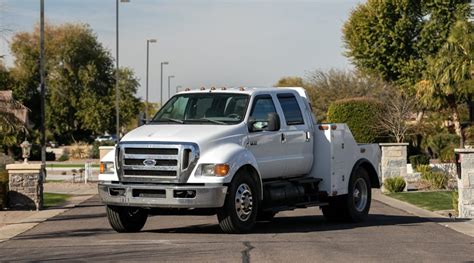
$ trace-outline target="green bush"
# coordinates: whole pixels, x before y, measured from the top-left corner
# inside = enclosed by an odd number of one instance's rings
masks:
[[[431,151],[434,158],[438,158],[442,162],[450,162],[454,161],[454,149],[459,146],[459,140],[460,142],[459,136],[445,132],[441,132],[433,135],[427,136],[425,144]]]
[[[371,143],[376,142],[381,135],[377,126],[378,121],[379,122],[379,116],[383,111],[383,107],[381,103],[376,100],[368,98],[353,98],[351,99],[338,100],[330,105],[328,111],[328,121],[334,123],[347,123],[356,141],[360,143]]]
[[[413,168],[414,169],[416,170],[419,165],[428,165],[430,160],[430,157],[425,155],[414,155],[409,157],[409,161]]]
[[[8,173],[6,170],[0,167],[0,209],[2,209],[6,207],[7,198],[8,186],[8,179],[9,181]]]
[[[426,164],[420,164],[422,165],[418,165],[415,169],[415,171],[420,173],[423,174],[427,172],[431,172],[433,168],[430,165]]]
[[[394,176],[396,177],[392,177],[385,179],[384,184],[385,189],[389,192],[392,193],[401,192],[405,189],[406,183],[403,177],[399,176]]]
[[[435,189],[436,190],[441,189],[445,189],[447,186],[449,178],[447,174],[443,172],[439,171],[431,171],[425,173],[421,175],[421,178],[427,182],[430,186],[431,189]]]
[[[58,159],[58,161],[62,162],[70,160],[69,159],[69,154],[67,153],[63,153]]]

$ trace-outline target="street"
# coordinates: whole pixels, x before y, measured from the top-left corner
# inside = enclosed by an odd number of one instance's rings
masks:
[[[77,207],[44,222],[32,229],[10,240],[0,244],[1,261],[53,261],[154,261],[259,262],[318,262],[322,261],[355,262],[379,261],[394,262],[418,261],[431,262],[474,261],[474,239],[422,218],[410,215],[376,201],[372,203],[371,214],[367,222],[359,224],[335,224],[326,222],[318,208],[311,208],[279,213],[273,222],[263,222],[258,224],[254,233],[242,235],[227,235],[220,231],[215,216],[158,216],[149,218],[144,230],[140,233],[120,234],[113,231],[108,224],[104,208],[96,196]]]

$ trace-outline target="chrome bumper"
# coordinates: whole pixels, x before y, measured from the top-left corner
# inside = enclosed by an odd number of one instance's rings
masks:
[[[224,204],[227,190],[227,186],[217,185],[219,186],[184,186],[162,185],[131,185],[99,183],[98,188],[100,197],[103,203],[110,205],[125,206],[148,207],[175,208],[213,208],[222,207]],[[187,197],[177,197],[184,191],[190,191],[195,196]]]

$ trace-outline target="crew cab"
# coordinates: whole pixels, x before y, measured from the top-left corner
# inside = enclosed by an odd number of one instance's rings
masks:
[[[241,233],[251,231],[257,220],[270,220],[280,211],[319,205],[328,220],[362,221],[367,217],[371,202],[371,189],[380,187],[379,171],[380,149],[376,144],[357,144],[345,123],[318,124],[313,113],[304,88],[242,88],[186,90],[173,96],[148,123],[133,130],[124,136],[112,151],[101,160],[101,171],[99,177],[99,194],[106,207],[108,218],[112,228],[119,232],[136,232],[142,229],[149,215],[170,214],[216,214],[221,228],[225,233]]]

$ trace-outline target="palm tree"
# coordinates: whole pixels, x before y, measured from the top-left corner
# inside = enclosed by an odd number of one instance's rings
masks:
[[[450,110],[456,133],[461,139],[461,147],[463,147],[463,136],[459,112],[458,105],[469,101],[474,92],[471,73],[473,69],[474,49],[474,42],[473,25],[468,22],[466,18],[455,23],[446,42],[435,57],[429,58],[425,79],[417,83],[417,95],[425,105],[435,110],[446,108]]]

